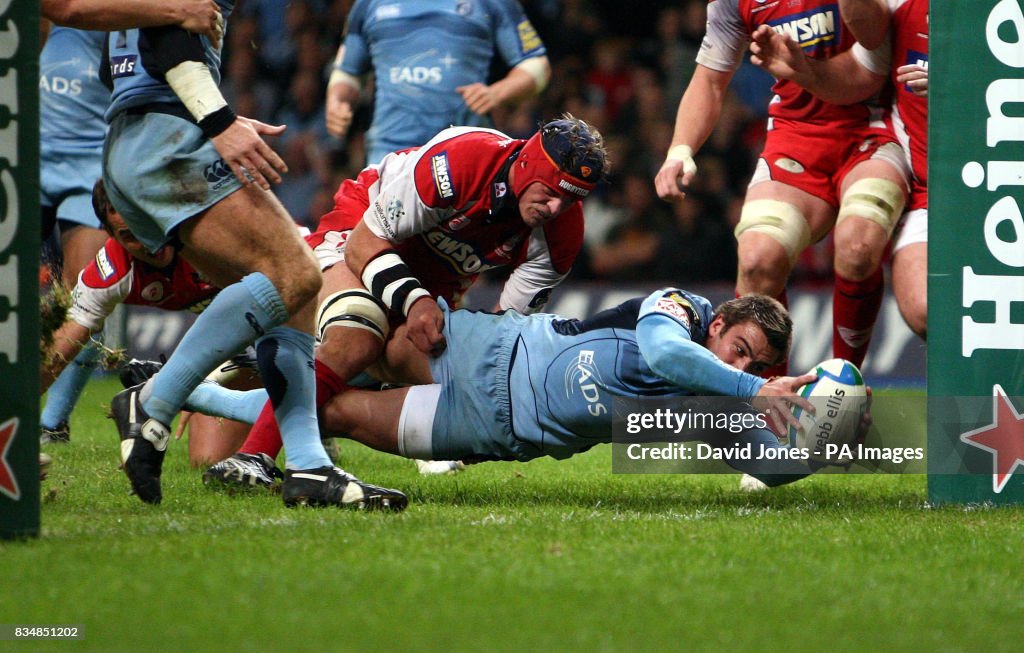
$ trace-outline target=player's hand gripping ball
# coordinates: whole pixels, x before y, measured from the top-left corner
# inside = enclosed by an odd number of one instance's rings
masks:
[[[802,386],[797,393],[810,401],[817,411],[813,415],[799,407],[793,407],[793,414],[799,420],[800,428],[789,426],[788,435],[791,446],[807,449],[811,459],[824,463],[836,465],[845,465],[853,461],[857,428],[868,405],[866,387],[859,369],[847,360],[837,358],[824,361],[809,372],[818,375],[818,380]]]

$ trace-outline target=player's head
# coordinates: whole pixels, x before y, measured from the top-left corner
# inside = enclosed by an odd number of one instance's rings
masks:
[[[534,227],[556,217],[574,203],[586,197],[607,174],[608,156],[601,134],[593,127],[569,114],[564,114],[562,118],[546,123],[525,143],[513,165],[509,179],[512,192],[519,200],[520,213],[527,224]]]
[[[151,252],[135,237],[126,224],[123,218],[114,207],[108,196],[102,179],[98,179],[94,186],[92,193],[92,205],[95,213],[105,231],[121,245],[131,256],[156,267],[165,267],[171,264],[174,258],[174,251],[172,247],[165,245],[155,252]]]
[[[716,308],[708,333],[707,347],[726,363],[750,373],[756,374],[788,357],[792,336],[792,320],[786,308],[776,300],[765,295],[753,294],[730,300]]]

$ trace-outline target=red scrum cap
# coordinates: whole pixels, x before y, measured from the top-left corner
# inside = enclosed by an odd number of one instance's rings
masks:
[[[601,135],[583,121],[568,116],[543,125],[524,145],[514,165],[516,171],[513,193],[518,196],[533,182],[540,182],[559,193],[568,193],[584,199],[603,176],[606,165],[606,153]]]

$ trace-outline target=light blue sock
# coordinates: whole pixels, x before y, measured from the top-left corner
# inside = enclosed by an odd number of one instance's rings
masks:
[[[288,319],[287,311],[275,287],[264,274],[258,272],[249,275],[221,291],[186,333],[170,358],[157,375],[148,382],[141,395],[143,407],[150,416],[169,426],[189,395],[217,365],[241,350],[248,344]]]
[[[40,426],[53,430],[62,422],[67,422],[85,386],[95,370],[101,354],[101,345],[97,340],[103,336],[97,334],[79,353],[65,368],[48,390],[46,404],[40,419]]]
[[[315,379],[313,357],[314,339],[312,335],[287,327],[278,327],[257,341],[257,355],[261,376],[271,401],[284,446],[288,469],[311,469],[332,464],[322,445],[316,416],[315,395]]]
[[[185,403],[185,409],[211,416],[234,420],[250,424],[254,424],[269,397],[265,389],[258,389],[243,391],[229,389],[212,382],[203,382],[190,394]]]

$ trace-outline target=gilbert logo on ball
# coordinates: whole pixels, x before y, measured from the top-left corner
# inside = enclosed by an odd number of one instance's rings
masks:
[[[818,375],[817,381],[802,386],[798,391],[799,395],[809,400],[815,409],[814,414],[794,406],[793,413],[800,423],[799,428],[790,426],[788,432],[790,445],[807,450],[810,458],[819,462],[841,465],[851,462],[857,428],[867,407],[866,387],[861,373],[855,365],[848,361],[836,358],[824,361],[809,372]]]

